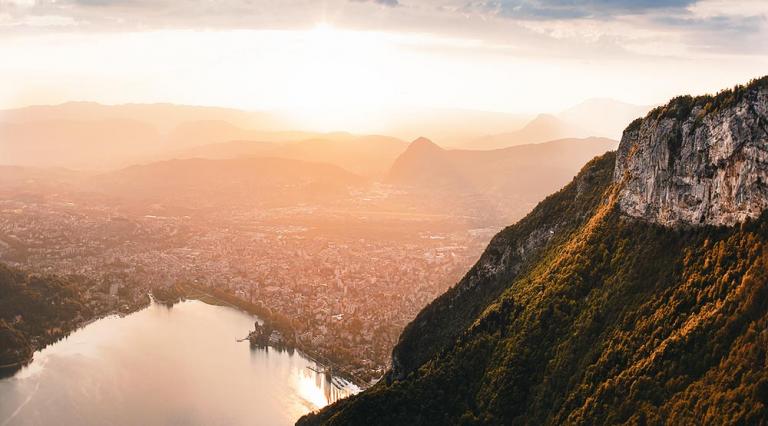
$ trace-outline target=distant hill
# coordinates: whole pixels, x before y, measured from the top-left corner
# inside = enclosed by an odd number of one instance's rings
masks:
[[[164,137],[163,154],[173,153],[177,150],[186,150],[213,144],[223,143],[231,141],[254,141],[278,143],[300,142],[315,139],[326,139],[336,141],[348,141],[362,137],[344,132],[321,133],[298,131],[264,131],[257,128],[245,128],[223,120],[212,120],[208,119],[184,122],[170,130]]]
[[[645,116],[652,107],[651,106],[637,105],[622,102],[611,99],[599,98],[597,99],[590,99],[558,114],[558,118],[567,122],[574,123],[589,131],[590,136],[596,136],[620,139],[624,128],[630,123],[637,118]]]
[[[365,182],[362,178],[333,165],[278,158],[243,158],[222,160],[194,159],[172,160],[134,166],[93,177],[83,185],[83,189],[102,193],[134,205],[147,206],[154,204],[188,208],[223,208],[229,204],[280,205],[297,205],[347,196],[350,189]]]
[[[395,136],[402,139],[411,140],[420,135],[428,135],[435,140],[441,141],[445,146],[458,147],[466,147],[469,141],[473,141],[486,135],[500,134],[517,131],[523,127],[536,116],[532,114],[520,114],[444,108],[399,108],[394,111],[384,112],[380,120],[382,126],[377,132]]]
[[[529,122],[521,129],[511,132],[486,136],[467,143],[464,147],[472,149],[499,149],[518,145],[539,143],[557,139],[570,138],[578,138],[592,136],[589,131],[575,124],[571,123],[552,115],[546,114],[541,114]]]
[[[81,121],[58,119],[40,121],[17,123],[0,123],[0,164],[39,167],[63,167],[81,169],[102,168],[109,164],[129,164],[124,160],[139,158],[157,150],[162,138],[155,128],[144,122],[126,119],[107,119],[88,121]]]
[[[273,113],[246,111],[228,108],[182,105],[161,103],[151,104],[134,104],[108,105],[92,102],[69,102],[57,105],[48,105],[32,106],[14,109],[0,110],[0,122],[29,123],[54,120],[75,121],[127,120],[144,122],[161,133],[169,132],[183,123],[199,121],[214,121],[227,122],[237,127],[256,129],[263,131],[275,131],[284,129],[287,125]]]
[[[285,130],[289,126],[275,114],[219,108],[158,104],[132,104],[112,106],[85,102],[78,102],[52,106],[37,106],[0,111],[0,164],[31,167],[53,167],[103,171],[116,169],[139,163],[145,163],[176,158],[203,158],[220,159],[244,156],[269,156],[335,164],[363,175],[374,176],[383,174],[392,162],[406,147],[406,143],[395,138],[380,136],[363,136],[342,132],[325,133]]]
[[[398,139],[384,136],[357,136],[342,133],[322,135],[311,139],[280,142],[263,142],[239,140],[203,145],[169,154],[176,158],[200,158],[219,159],[267,156],[332,164],[364,176],[379,176],[384,174],[392,163],[407,147],[407,143]]]
[[[652,108],[648,106],[636,105],[605,98],[598,98],[585,101],[556,115],[546,114],[541,114],[536,117],[517,130],[498,134],[493,134],[464,142],[461,146],[470,149],[498,149],[523,144],[539,143],[556,139],[591,137],[604,137],[617,140],[621,138],[623,129],[635,119],[643,116]]]
[[[582,165],[594,157],[616,148],[617,141],[602,138],[564,139],[538,144],[531,144],[495,150],[446,150],[424,138],[418,138],[408,148],[393,164],[387,178],[387,182],[437,197],[454,198],[459,195],[475,195],[480,198],[474,201],[485,204],[485,209],[496,212],[499,217],[507,221],[519,219],[548,194],[560,188],[570,181]]]

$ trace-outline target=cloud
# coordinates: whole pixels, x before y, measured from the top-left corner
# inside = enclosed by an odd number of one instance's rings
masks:
[[[626,54],[674,55],[703,50],[713,53],[749,53],[764,54],[768,49],[764,41],[768,35],[768,0],[758,0],[321,0],[199,0],[182,2],[173,0],[0,0],[0,35],[52,31],[129,32],[164,29],[219,30],[242,29],[272,30],[313,28],[321,21],[340,28],[385,32],[407,32],[426,33],[477,40],[486,46],[503,46],[520,51],[573,55],[580,50],[603,55]],[[355,7],[363,4],[376,5],[380,7]]]
[[[768,1],[764,0],[464,0],[461,12],[481,16],[488,20],[505,20],[519,25],[563,43],[573,42],[604,46],[608,43],[630,52],[652,55],[694,55],[701,50],[709,53],[765,55],[768,51],[768,45],[764,41],[768,35]]]
[[[108,6],[122,4],[130,4],[132,0],[74,0],[71,2],[79,5],[90,6]]]
[[[756,16],[741,17],[737,18],[730,16],[719,15],[711,17],[703,18],[672,16],[664,16],[655,18],[655,21],[669,26],[685,28],[694,30],[711,31],[716,31],[732,33],[755,32],[759,31],[766,21],[764,17]]]
[[[383,6],[390,7],[395,7],[400,6],[400,4],[398,0],[351,0],[352,2],[367,3],[375,3]]]
[[[667,28],[672,28],[678,31],[686,44],[694,49],[717,52],[768,54],[768,44],[764,43],[768,35],[768,17],[759,15],[745,16],[714,15],[705,17],[689,16],[660,16],[655,18],[654,22]]]
[[[484,12],[503,17],[527,20],[605,18],[621,15],[629,15],[642,14],[666,10],[682,10],[696,3],[699,0],[487,0],[485,1],[470,1],[466,6],[466,10]]]

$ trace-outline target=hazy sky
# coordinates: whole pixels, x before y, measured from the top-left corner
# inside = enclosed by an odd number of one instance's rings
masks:
[[[0,0],[0,107],[90,99],[106,103],[165,102],[334,113],[355,113],[378,108],[413,106],[455,107],[508,112],[556,112],[591,97],[608,97],[639,104],[657,104],[676,94],[714,91],[768,73],[768,0],[325,0]]]

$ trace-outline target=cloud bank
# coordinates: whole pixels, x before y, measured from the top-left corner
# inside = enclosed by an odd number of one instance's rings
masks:
[[[762,0],[216,0],[175,1],[169,0],[0,0],[0,37],[30,32],[83,31],[87,32],[142,31],[164,29],[216,30],[239,29],[294,29],[309,28],[320,23],[358,30],[423,33],[465,37],[497,45],[530,46],[531,50],[553,48],[553,42],[574,44],[563,50],[573,50],[589,44],[605,54],[621,50],[665,55],[697,52],[768,55],[768,1]]]

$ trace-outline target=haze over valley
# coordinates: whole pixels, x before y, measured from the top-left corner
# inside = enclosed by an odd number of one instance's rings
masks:
[[[615,147],[618,142],[604,138],[564,139],[493,150],[444,149],[424,137],[408,142],[388,136],[359,136],[346,133],[267,132],[245,131],[228,122],[198,120],[200,108],[161,106],[108,107],[91,104],[68,104],[56,107],[35,107],[6,113],[7,127],[21,126],[31,131],[8,134],[3,144],[27,150],[7,157],[13,165],[0,166],[3,207],[0,214],[0,259],[10,266],[35,273],[76,276],[93,288],[92,298],[116,285],[118,297],[90,300],[102,309],[133,310],[148,291],[189,286],[234,297],[269,315],[291,332],[291,339],[310,353],[331,359],[364,384],[381,376],[387,368],[389,351],[402,329],[422,307],[454,283],[475,261],[495,231],[527,214],[542,198],[569,182],[584,162]],[[139,123],[136,111],[161,111],[171,120],[194,119],[174,126],[164,141],[125,131],[122,123]],[[45,125],[65,118],[78,125],[72,134],[70,128]],[[226,111],[232,121],[246,121],[249,114]],[[76,120],[82,109],[99,121]],[[414,273],[422,279],[415,287],[405,279]],[[103,153],[82,144],[105,145]],[[111,133],[125,137],[104,139]],[[100,167],[85,167],[91,160]],[[121,168],[118,163],[138,162]]]

